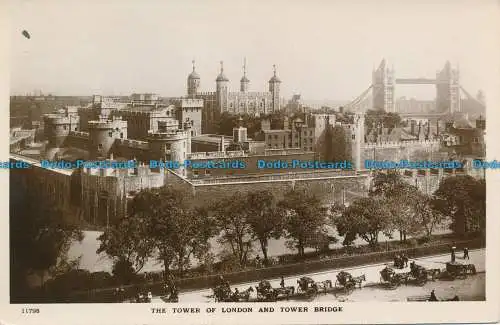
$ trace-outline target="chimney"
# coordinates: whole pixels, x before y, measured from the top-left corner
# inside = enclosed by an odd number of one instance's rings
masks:
[[[476,120],[476,128],[480,129],[485,130],[486,126],[486,122],[485,119],[482,118],[482,116],[480,116],[479,119]]]

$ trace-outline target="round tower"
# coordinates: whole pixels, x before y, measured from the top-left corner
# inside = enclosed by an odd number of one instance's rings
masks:
[[[184,129],[173,130],[168,128],[163,121],[159,121],[158,124],[159,128],[157,132],[149,132],[148,139],[150,147],[150,159],[154,160],[178,162],[180,166],[175,172],[185,177],[185,169],[183,166],[184,162],[187,158],[187,156],[191,151],[191,136],[190,124],[184,123]]]
[[[59,148],[63,146],[66,139],[69,135],[70,131],[78,131],[79,120],[79,116],[77,114],[69,113],[66,109],[61,109],[56,112],[51,114],[46,114],[43,116],[44,124],[44,133],[45,137],[48,141],[48,148]]]
[[[280,110],[280,96],[279,98],[280,92],[280,88],[281,80],[277,77],[276,72],[276,65],[273,65],[273,68],[274,72],[273,76],[269,81],[269,90],[272,94],[272,112],[276,112]]]
[[[243,92],[247,92],[249,88],[249,84],[250,80],[247,78],[246,73],[246,58],[244,59],[243,72],[243,76],[240,81],[240,91]]]
[[[111,149],[116,139],[122,138],[127,139],[127,122],[122,120],[120,117],[115,117],[111,120],[108,120],[101,116],[100,120],[92,121],[88,121],[89,137],[89,153],[90,159],[104,159],[108,158]]]
[[[192,71],[189,75],[187,81],[187,92],[189,97],[195,97],[198,92],[200,85],[200,77],[196,71],[195,70],[195,62],[193,59],[192,64]]]
[[[228,92],[229,79],[224,75],[223,61],[220,62],[221,68],[220,73],[216,79],[216,94],[217,108],[218,106],[220,112],[225,111],[227,110],[228,100],[228,96],[229,90]]]

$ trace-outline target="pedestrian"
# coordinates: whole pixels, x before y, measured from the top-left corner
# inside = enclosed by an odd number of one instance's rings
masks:
[[[451,261],[452,263],[455,262],[456,257],[455,254],[456,247],[454,245],[451,249]]]
[[[467,247],[463,249],[464,254],[463,259],[468,259],[468,260],[470,259],[469,255],[469,251]]]
[[[438,301],[438,300],[435,294],[435,292],[434,288],[431,292],[430,298],[429,301]]]
[[[284,288],[285,286],[284,278],[285,277],[281,276],[281,280],[280,284],[281,288]]]

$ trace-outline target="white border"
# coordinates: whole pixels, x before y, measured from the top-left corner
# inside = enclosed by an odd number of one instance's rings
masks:
[[[499,185],[500,175],[498,171],[487,171],[487,221],[486,302],[463,302],[430,304],[424,303],[341,303],[332,301],[331,306],[343,306],[344,311],[339,313],[318,313],[230,314],[221,316],[221,312],[209,316],[205,313],[186,315],[159,314],[151,315],[150,308],[154,305],[138,304],[63,304],[40,305],[41,315],[24,316],[20,314],[21,308],[31,306],[9,305],[9,248],[8,201],[9,193],[7,172],[1,171],[0,175],[1,193],[0,207],[4,213],[0,219],[0,229],[2,229],[0,258],[4,267],[0,269],[0,324],[70,324],[160,324],[171,323],[264,324],[277,323],[281,324],[370,323],[461,323],[496,322],[500,319],[499,312],[499,281],[500,273],[498,255],[500,244],[498,233],[500,229],[499,209],[496,198],[496,190],[500,190]],[[487,37],[491,42],[491,49],[482,53],[483,59],[491,63],[491,81],[484,90],[487,97],[487,126],[488,160],[500,159],[498,152],[500,135],[500,42],[499,29],[500,17],[498,9],[485,14],[485,19],[491,27],[491,33]],[[9,109],[9,58],[10,34],[8,16],[9,11],[6,1],[0,1],[0,50],[0,107],[6,118],[0,119],[0,129],[5,133],[0,142],[5,146],[0,159],[5,162],[8,158],[9,120],[7,116]],[[220,310],[222,304],[189,304],[190,307],[199,307],[203,310],[208,307],[214,307]],[[253,304],[239,303],[234,305],[240,307],[251,305],[264,307],[265,303]],[[292,305],[307,305],[314,306],[319,304],[297,302]],[[172,304],[165,304],[157,307],[171,308]],[[290,305],[282,303],[271,305],[276,307]],[[352,21],[356,24],[363,24],[358,21]]]

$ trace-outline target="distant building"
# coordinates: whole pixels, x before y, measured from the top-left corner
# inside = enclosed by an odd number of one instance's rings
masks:
[[[247,76],[246,69],[246,61],[244,65],[243,75],[240,81],[239,91],[235,92],[231,92],[229,86],[229,80],[224,73],[223,63],[221,62],[220,74],[216,78],[216,92],[199,92],[201,78],[195,69],[193,60],[193,70],[187,80],[187,94],[188,98],[199,99],[203,99],[202,122],[202,133],[214,133],[214,124],[223,112],[235,114],[240,114],[261,115],[279,111],[281,107],[280,88],[281,81],[276,74],[276,67],[274,67],[274,73],[269,82],[269,90],[266,92],[254,92],[250,91],[250,81]]]

